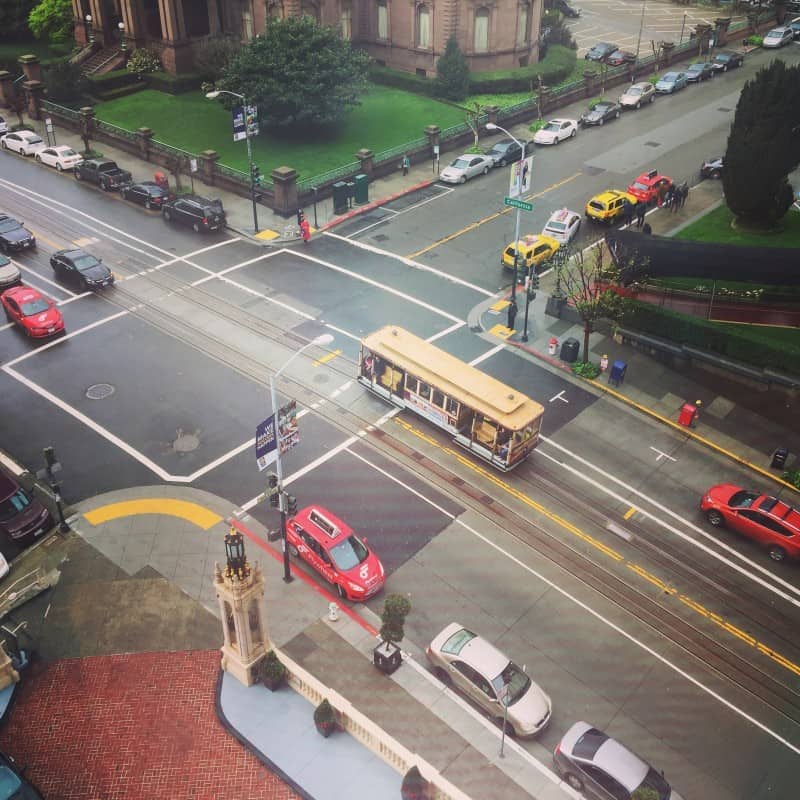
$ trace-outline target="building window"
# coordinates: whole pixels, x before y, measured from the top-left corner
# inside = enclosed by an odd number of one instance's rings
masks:
[[[432,40],[431,31],[431,16],[430,9],[424,5],[417,6],[417,46],[422,49],[430,49]]]
[[[387,0],[378,0],[377,9],[377,38],[381,40],[388,40],[389,36],[388,11]]]
[[[474,36],[473,47],[475,52],[486,52],[488,49],[489,25],[489,10],[483,6],[475,12],[474,27]]]
[[[352,40],[352,7],[349,1],[342,4],[340,19],[340,27],[342,40]]]

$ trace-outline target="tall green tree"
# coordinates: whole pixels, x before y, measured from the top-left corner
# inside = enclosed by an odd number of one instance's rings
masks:
[[[34,0],[1,0],[0,5],[0,29],[3,41],[13,41],[30,38],[30,30],[28,26],[28,17],[34,5]]]
[[[31,11],[28,18],[28,24],[35,37],[41,39],[47,39],[51,41],[64,41],[71,33],[73,21],[72,5],[71,0],[41,0]]]
[[[467,97],[469,92],[470,72],[466,59],[460,49],[455,36],[451,36],[447,41],[445,51],[436,63],[437,71],[436,91],[438,95],[449,100],[460,101]]]
[[[217,86],[246,96],[248,102],[258,104],[260,121],[266,127],[295,129],[330,125],[341,121],[350,109],[360,104],[359,95],[366,90],[369,58],[363,51],[354,49],[349,41],[343,40],[336,28],[320,25],[309,16],[270,20],[265,33],[252,39],[228,64]]]
[[[792,204],[793,192],[787,176],[800,164],[800,66],[787,66],[783,60],[774,60],[745,85],[739,99],[728,139],[723,176],[723,187],[727,204],[740,223],[749,227],[767,229],[773,227],[785,214]]]

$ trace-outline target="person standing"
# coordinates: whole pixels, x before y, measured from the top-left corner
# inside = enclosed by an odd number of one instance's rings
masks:
[[[636,206],[636,225],[637,229],[641,229],[645,222],[647,206],[645,202],[639,199]]]
[[[407,176],[410,168],[410,158],[408,153],[405,153],[403,157],[401,167],[402,165],[402,172],[403,176]]]
[[[516,299],[512,296],[508,309],[508,323],[507,327],[511,330],[515,330],[515,321],[518,309]]]
[[[681,185],[680,190],[680,206],[682,209],[688,197],[689,191],[688,182],[684,181]]]
[[[301,234],[304,244],[308,243],[310,239],[310,225],[308,221],[304,217],[300,224],[300,228]]]

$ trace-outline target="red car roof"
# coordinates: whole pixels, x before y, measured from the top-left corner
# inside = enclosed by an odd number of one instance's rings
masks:
[[[293,520],[310,532],[327,547],[331,546],[353,534],[353,530],[345,523],[331,512],[323,507],[319,506],[309,506],[298,511]]]

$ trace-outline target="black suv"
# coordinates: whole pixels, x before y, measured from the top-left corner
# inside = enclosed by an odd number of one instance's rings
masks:
[[[32,249],[36,247],[36,241],[34,235],[15,219],[5,214],[0,214],[0,247],[5,253],[18,252],[27,249]]]
[[[225,227],[226,219],[221,201],[213,200],[196,195],[188,194],[168,200],[162,204],[164,220],[173,221],[192,227],[195,232],[217,230]]]

